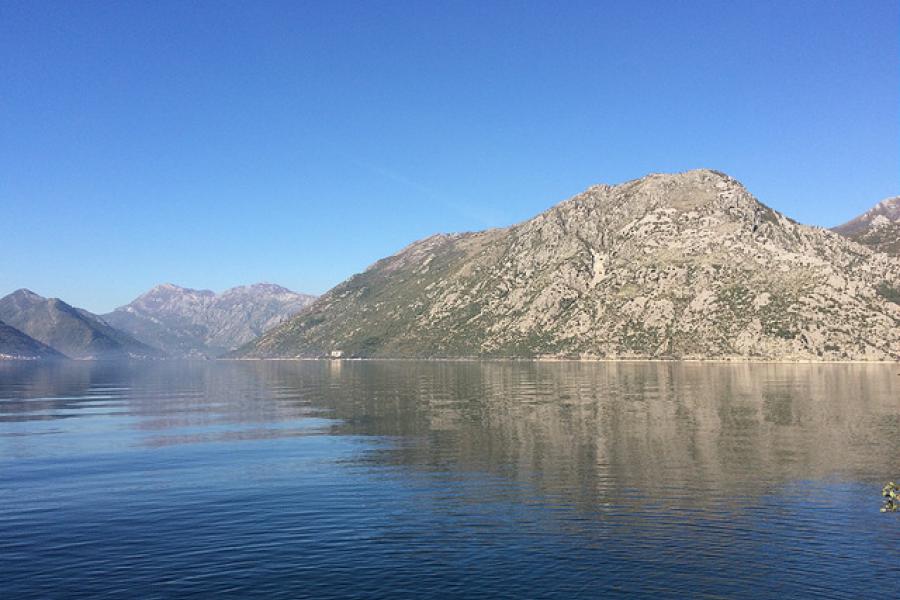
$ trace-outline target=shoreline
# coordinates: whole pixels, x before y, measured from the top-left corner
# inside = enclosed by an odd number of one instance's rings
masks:
[[[141,358],[44,358],[0,356],[0,364],[20,364],[25,363],[42,364],[129,362],[259,362],[270,361],[293,362],[326,362],[330,363],[353,362],[452,362],[541,363],[662,363],[717,364],[798,364],[821,365],[893,365],[900,366],[900,360],[862,360],[858,359],[836,360],[823,360],[794,358],[730,357],[702,358],[698,357],[678,358],[626,357],[587,357],[577,358],[555,357],[353,357],[341,358],[319,357],[246,357],[236,358],[224,357],[202,358],[193,357]]]
[[[743,357],[699,358],[593,358],[520,357],[451,357],[443,358],[424,357],[420,358],[398,357],[363,357],[341,358],[315,357],[273,357],[267,358],[247,357],[245,358],[217,358],[212,361],[238,362],[243,361],[292,361],[335,362],[511,362],[560,363],[692,363],[701,364],[705,363],[726,364],[818,364],[845,365],[849,364],[870,365],[900,365],[900,360],[863,360],[855,359],[849,360],[782,359]]]

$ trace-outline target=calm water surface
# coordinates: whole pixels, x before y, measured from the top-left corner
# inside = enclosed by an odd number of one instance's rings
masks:
[[[672,364],[356,362],[69,363],[0,365],[0,594],[5,598],[141,597],[406,598],[788,597],[895,598],[900,591],[900,515],[879,513],[882,483],[900,477],[900,368],[887,365],[730,365]]]

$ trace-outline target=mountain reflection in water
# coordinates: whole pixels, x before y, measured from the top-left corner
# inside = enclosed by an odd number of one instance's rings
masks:
[[[900,589],[896,535],[900,520],[879,512],[881,485],[900,476],[900,381],[896,365],[383,361],[255,362],[29,363],[0,364],[0,582],[17,597],[76,596],[175,596],[192,594],[282,597],[423,597],[594,597],[601,595],[772,597],[788,594],[858,597]]]

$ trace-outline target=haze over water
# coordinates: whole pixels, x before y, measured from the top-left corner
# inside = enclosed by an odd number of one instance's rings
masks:
[[[280,361],[274,362],[110,362],[0,363],[0,581],[8,598],[93,597],[436,597],[589,598],[620,595],[655,597],[893,597],[900,589],[900,518],[879,512],[881,485],[900,476],[900,379],[896,365],[793,365],[775,364]]]

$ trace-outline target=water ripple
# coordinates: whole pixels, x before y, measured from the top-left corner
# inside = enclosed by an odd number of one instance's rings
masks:
[[[192,596],[290,598],[593,598],[607,596],[670,598],[888,597],[900,590],[896,538],[900,519],[878,513],[880,484],[900,475],[900,380],[889,365],[750,365],[422,362],[276,362],[242,363],[101,363],[0,365],[0,586],[10,598],[167,598]]]

